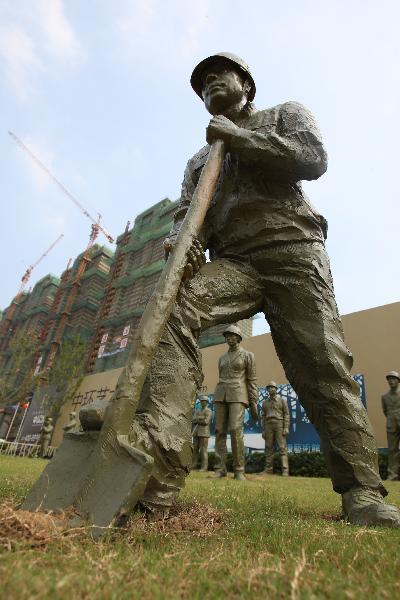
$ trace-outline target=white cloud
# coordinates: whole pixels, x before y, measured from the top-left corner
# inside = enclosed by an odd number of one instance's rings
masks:
[[[30,74],[33,69],[41,69],[42,65],[36,53],[33,39],[24,32],[21,28],[15,27],[2,27],[0,30],[0,57],[3,65],[6,81],[20,100],[26,100],[32,90]]]
[[[67,19],[64,13],[64,6],[62,0],[40,0],[37,5],[38,9],[38,26],[43,28],[43,31],[47,39],[47,46],[48,50],[61,60],[79,60],[83,58],[84,54],[80,43],[73,29],[71,24]]]
[[[48,73],[53,66],[58,71],[60,67],[60,62],[76,65],[81,63],[85,58],[85,53],[71,24],[65,15],[63,0],[37,0],[34,7],[31,1],[21,0],[12,4],[8,1],[0,7],[0,14],[2,22],[0,29],[0,65],[3,69],[6,82],[20,101],[25,101],[35,92],[37,77],[45,68]]]
[[[204,32],[208,23],[209,0],[198,0],[194,2],[187,2],[183,0],[172,0],[167,3],[160,0],[126,0],[123,14],[116,20],[117,26],[117,35],[125,50],[130,50],[124,57],[138,59],[137,51],[146,52],[146,58],[156,55],[158,61],[170,62],[171,55],[184,56],[197,50],[200,46]]]

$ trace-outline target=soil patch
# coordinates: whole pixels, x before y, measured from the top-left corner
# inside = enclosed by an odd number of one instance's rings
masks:
[[[195,502],[189,503],[178,502],[171,507],[169,514],[165,517],[155,521],[148,521],[145,516],[139,517],[135,514],[127,525],[127,534],[133,534],[138,531],[150,531],[160,533],[165,535],[188,534],[197,537],[208,537],[221,528],[223,522],[224,512],[208,505]]]

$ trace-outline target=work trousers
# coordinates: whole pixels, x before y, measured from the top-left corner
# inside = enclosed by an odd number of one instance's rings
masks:
[[[392,418],[393,427],[390,428],[394,431],[387,431],[388,451],[388,479],[398,479],[400,475],[400,452],[399,448],[400,440],[400,418]]]
[[[200,458],[201,471],[208,471],[208,443],[209,437],[197,436],[196,434],[193,438],[193,456],[192,469],[196,469]]]
[[[215,410],[215,464],[214,469],[218,472],[226,473],[227,441],[227,434],[230,432],[232,453],[233,465],[234,472],[244,472],[245,463],[244,452],[243,426],[245,405],[239,402],[214,402]]]
[[[287,377],[297,394],[310,420],[318,431],[334,490],[342,493],[356,486],[364,486],[380,490],[383,496],[387,493],[379,476],[375,440],[366,412],[359,398],[359,388],[350,375],[352,357],[344,342],[342,326],[335,301],[328,257],[321,242],[303,242],[272,246],[262,251],[245,256],[225,255],[205,264],[191,280],[181,285],[176,302],[153,360],[131,431],[132,444],[154,456],[153,472],[142,499],[144,506],[169,506],[183,485],[192,463],[191,438],[192,406],[196,391],[202,384],[201,357],[197,342],[200,332],[212,326],[248,318],[259,312],[264,312],[270,326],[274,345]]]
[[[282,474],[288,474],[289,470],[288,465],[288,456],[286,436],[283,435],[283,421],[276,419],[266,420],[264,429],[265,445],[265,471],[268,473],[273,473],[274,444],[278,446],[280,457],[282,470]]]

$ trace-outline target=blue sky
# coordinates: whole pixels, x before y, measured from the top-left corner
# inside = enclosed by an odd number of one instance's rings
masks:
[[[59,275],[69,259],[85,249],[91,224],[6,134],[10,128],[41,158],[72,193],[94,214],[102,213],[104,226],[114,235],[121,233],[129,219],[165,197],[178,198],[186,160],[203,145],[209,116],[188,83],[192,69],[201,58],[224,49],[243,56],[251,66],[257,86],[256,106],[263,109],[288,100],[301,101],[316,115],[330,158],[327,175],[305,186],[312,202],[329,221],[328,247],[340,312],[346,313],[399,300],[398,267],[399,242],[398,157],[400,68],[399,4],[395,1],[254,0],[250,3],[233,0],[163,0],[0,0],[0,89],[2,109],[0,115],[0,190],[2,206],[2,235],[0,307],[7,306],[18,289],[21,275],[62,232],[65,237],[31,275],[31,285],[49,272]],[[263,331],[261,318],[256,323],[256,333]]]

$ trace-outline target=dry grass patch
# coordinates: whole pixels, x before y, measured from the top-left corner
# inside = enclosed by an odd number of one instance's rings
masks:
[[[195,501],[191,502],[178,502],[172,507],[168,516],[158,521],[150,522],[143,516],[134,515],[128,524],[127,531],[128,536],[133,533],[135,534],[139,531],[156,533],[165,536],[180,534],[185,534],[196,537],[206,538],[211,536],[222,527],[224,512],[208,505]]]
[[[73,539],[77,541],[89,536],[90,527],[68,528],[68,513],[57,515],[40,512],[31,512],[18,509],[9,502],[0,504],[0,548],[4,551],[13,551],[17,548],[35,548],[45,550],[53,543],[65,538]],[[124,528],[109,529],[118,538],[124,538],[126,543],[137,539],[137,534],[156,534],[164,537],[183,534],[200,538],[206,538],[212,535],[223,525],[223,511],[195,501],[190,503],[178,502],[172,507],[168,517],[150,523],[143,514],[135,513]]]

